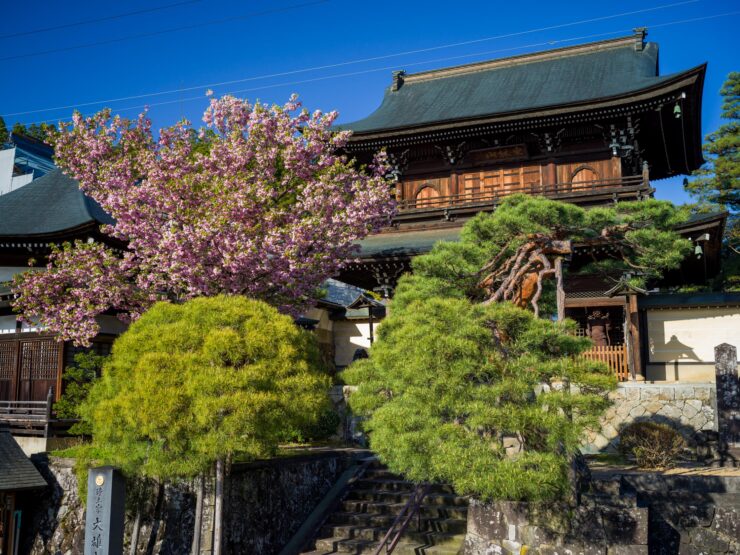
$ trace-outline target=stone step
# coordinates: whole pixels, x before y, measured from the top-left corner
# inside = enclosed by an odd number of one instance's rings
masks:
[[[364,477],[355,483],[354,488],[368,490],[401,491],[411,492],[416,488],[416,484],[403,479],[393,478],[381,478],[377,479]],[[445,484],[433,484],[430,491],[434,493],[443,493],[454,494],[455,492],[451,485]]]
[[[412,494],[411,492],[404,492],[389,490],[357,489],[353,489],[347,494],[347,500],[377,501],[394,502],[399,503],[408,501]],[[444,493],[430,493],[423,499],[423,504],[438,505],[447,505],[468,506],[468,499],[454,494]]]
[[[360,512],[336,512],[330,516],[326,523],[328,525],[347,525],[351,524],[369,527],[382,527],[389,528],[395,520],[396,515],[390,514],[371,514]],[[462,516],[452,517],[436,517],[421,515],[421,520],[432,523],[436,521],[441,522],[445,521],[450,522],[454,521],[466,526],[467,518]]]
[[[393,552],[401,555],[423,553],[428,554],[435,553],[440,555],[455,554],[464,542],[464,534],[418,533],[410,533],[407,530]],[[359,538],[355,539],[347,539],[335,537],[316,540],[315,553],[345,553],[357,555],[371,554],[377,549],[378,541]]]
[[[341,508],[345,512],[391,515],[396,515],[400,513],[406,505],[406,503],[396,503],[377,501],[370,502],[359,500],[346,500],[341,503]],[[443,505],[422,505],[420,512],[423,517],[448,518],[467,518],[467,506]]]
[[[345,522],[338,524],[328,524],[322,527],[320,537],[325,538],[333,537],[338,538],[352,539],[356,538],[372,540],[380,540],[392,525],[394,520],[389,519],[384,522]],[[418,521],[414,519],[410,524],[407,532],[441,532],[451,534],[466,533],[467,521],[460,519],[422,519]]]

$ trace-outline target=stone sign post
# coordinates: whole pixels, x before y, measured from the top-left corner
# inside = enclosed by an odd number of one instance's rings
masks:
[[[740,446],[740,379],[737,368],[737,350],[735,346],[724,343],[715,347],[715,364],[718,429],[721,450],[725,447]]]
[[[90,469],[88,476],[88,488],[85,530],[85,544],[84,555],[122,555],[123,549],[125,498],[125,481],[122,475],[114,468],[109,466]]]

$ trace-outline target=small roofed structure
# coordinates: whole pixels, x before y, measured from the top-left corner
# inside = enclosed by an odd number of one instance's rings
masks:
[[[50,404],[61,397],[63,368],[71,361],[77,349],[58,341],[39,327],[19,320],[13,311],[11,283],[15,275],[29,270],[29,261],[33,260],[33,268],[43,269],[52,247],[68,241],[102,241],[118,246],[100,232],[101,225],[114,223],[112,219],[100,206],[81,191],[77,182],[58,169],[53,170],[21,187],[0,196],[0,428],[11,430],[16,434],[48,436],[51,424],[59,424],[52,418]],[[95,350],[104,354],[109,350],[112,337],[124,327],[114,316],[102,316],[103,334],[93,342]]]
[[[39,472],[10,434],[0,432],[0,553],[17,553],[19,539],[18,534],[22,517],[21,511],[17,509],[20,499],[26,492],[39,490],[47,487],[47,483]]]

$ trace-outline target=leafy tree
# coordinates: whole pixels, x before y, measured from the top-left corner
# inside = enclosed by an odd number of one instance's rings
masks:
[[[207,469],[218,459],[248,460],[274,455],[281,431],[288,426],[300,427],[317,420],[328,399],[329,378],[320,365],[320,357],[314,336],[296,326],[291,318],[262,302],[238,296],[218,296],[194,299],[181,304],[157,303],[116,340],[101,379],[94,383],[88,402],[82,408],[83,419],[93,429],[93,444],[101,448],[111,446],[111,462],[124,468],[135,468],[148,477],[163,479],[193,476]]]
[[[260,298],[287,312],[301,312],[315,299],[324,280],[338,271],[357,248],[356,241],[387,223],[393,212],[393,203],[383,173],[387,170],[383,155],[378,156],[371,171],[364,172],[339,153],[350,133],[330,130],[337,113],[306,112],[293,97],[284,107],[253,104],[228,96],[212,101],[204,116],[207,127],[195,135],[187,121],[161,131],[156,139],[144,113],[135,122],[112,116],[107,109],[87,119],[75,113],[72,125],[64,125],[54,136],[56,160],[62,169],[79,180],[81,188],[116,220],[102,230],[115,243],[125,242],[129,248],[122,253],[106,244],[78,242],[58,248],[50,256],[48,271],[22,274],[15,282],[15,308],[23,318],[35,318],[60,337],[85,346],[98,331],[95,316],[111,309],[132,321],[157,300],[181,300],[224,293]]]
[[[0,148],[5,143],[9,142],[9,134],[4,118],[0,117]]]
[[[474,304],[459,290],[445,290],[442,280],[414,275],[401,278],[389,315],[383,322],[369,359],[358,361],[345,371],[344,380],[359,386],[349,400],[354,411],[369,418],[365,422],[371,447],[391,469],[415,481],[441,481],[451,483],[459,493],[474,495],[482,499],[541,500],[563,497],[569,489],[568,471],[571,455],[577,451],[585,426],[595,426],[599,415],[608,404],[606,392],[615,386],[614,374],[601,363],[578,361],[573,357],[590,346],[588,339],[575,337],[570,324],[558,324],[534,317],[531,312],[506,303]]]
[[[158,302],[117,339],[100,380],[96,381],[82,410],[83,421],[92,428],[93,442],[86,450],[96,463],[114,464],[129,474],[161,481],[192,477],[233,460],[250,460],[274,455],[285,429],[305,428],[317,421],[328,404],[329,376],[322,369],[315,336],[295,325],[291,318],[262,302],[239,296],[218,296],[191,300],[181,304]],[[217,508],[216,521],[220,523],[220,512]]]
[[[52,124],[43,123],[39,124],[32,124],[27,126],[17,121],[13,126],[12,131],[13,133],[33,138],[41,142],[49,143],[51,134],[55,131],[55,126]]]
[[[717,205],[736,212],[740,210],[740,72],[731,72],[720,92],[723,98],[721,117],[728,121],[720,126],[715,132],[708,135],[703,148],[707,164],[694,173],[695,179],[685,181],[685,188],[703,204]]]
[[[83,352],[75,355],[73,364],[65,369],[63,377],[65,385],[64,393],[54,406],[57,417],[64,419],[77,419],[81,417],[80,408],[87,398],[95,380],[101,375],[102,367],[107,357],[91,353]],[[69,433],[76,435],[90,435],[92,430],[88,422],[78,422],[70,428]]]

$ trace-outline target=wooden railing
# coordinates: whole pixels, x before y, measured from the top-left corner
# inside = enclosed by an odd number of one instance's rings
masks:
[[[610,366],[614,370],[619,381],[625,381],[629,379],[628,354],[626,345],[616,345],[612,346],[594,346],[589,350],[582,353],[581,356],[586,359],[604,362]]]
[[[49,433],[49,427],[52,421],[53,392],[50,388],[46,401],[0,401],[0,430],[48,437]]]
[[[378,545],[373,555],[380,555],[383,551],[387,555],[392,554],[403,534],[415,516],[420,514],[422,504],[424,499],[432,487],[428,484],[420,484],[415,489],[408,501],[401,511],[396,517],[390,528]]]
[[[519,184],[503,185],[497,187],[451,195],[426,198],[401,199],[397,201],[399,210],[446,208],[468,204],[483,203],[496,203],[503,197],[518,193],[555,198],[563,197],[574,194],[585,194],[603,192],[608,189],[627,187],[636,187],[640,185],[650,185],[643,176],[631,176],[622,178],[566,183],[544,184],[537,183],[524,185]]]

